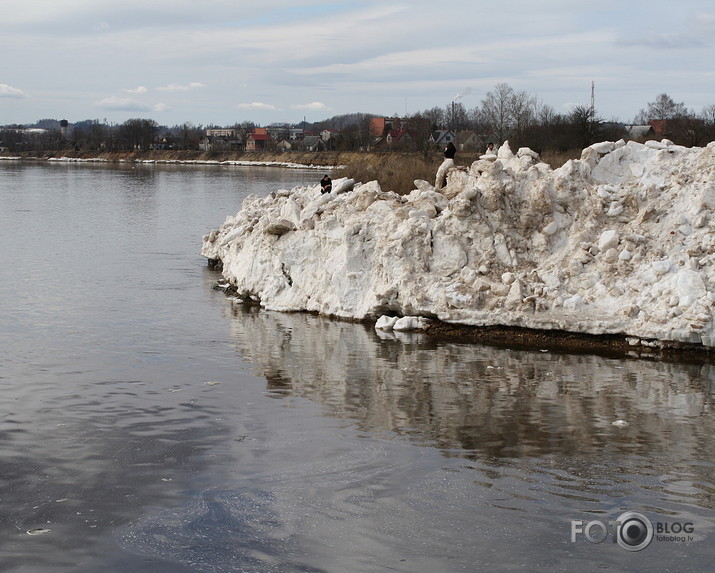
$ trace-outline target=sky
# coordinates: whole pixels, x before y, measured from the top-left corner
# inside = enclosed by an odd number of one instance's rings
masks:
[[[32,123],[47,118],[78,122],[89,118],[119,124],[131,118],[147,118],[169,126],[183,124],[229,126],[249,120],[263,126],[278,122],[318,121],[336,115],[357,112],[399,117],[458,101],[471,110],[499,83],[506,83],[565,114],[577,105],[590,105],[593,81],[596,111],[602,119],[629,122],[662,92],[697,114],[715,102],[715,3],[711,0],[549,0],[545,2],[514,0],[391,1],[385,0],[0,0],[0,125]]]

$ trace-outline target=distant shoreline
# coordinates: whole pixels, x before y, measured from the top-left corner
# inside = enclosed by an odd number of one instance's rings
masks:
[[[261,166],[333,171],[359,157],[364,157],[370,154],[350,152],[273,152],[217,152],[162,150],[142,151],[84,151],[61,150],[57,151],[25,152],[0,152],[0,160],[45,161],[72,162],[80,163],[88,162],[164,164]]]

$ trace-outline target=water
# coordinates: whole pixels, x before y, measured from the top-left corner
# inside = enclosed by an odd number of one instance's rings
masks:
[[[333,321],[310,315],[273,313],[233,304],[211,287],[218,277],[198,254],[202,235],[236,212],[246,194],[317,182],[320,173],[267,168],[0,163],[0,535],[1,572],[348,572],[527,571],[712,571],[715,559],[713,366],[521,351],[433,341],[414,335],[380,338],[369,326]],[[691,524],[691,542],[655,540],[642,551],[627,551],[610,540],[594,545],[580,535],[571,543],[572,520],[613,520],[626,510],[639,511],[660,526]]]

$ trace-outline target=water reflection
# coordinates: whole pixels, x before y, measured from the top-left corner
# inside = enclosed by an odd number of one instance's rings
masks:
[[[353,417],[364,429],[393,431],[453,453],[469,457],[470,453],[491,457],[533,457],[548,454],[568,455],[608,450],[632,454],[669,450],[676,435],[683,457],[708,459],[708,437],[715,428],[708,416],[713,407],[713,365],[688,365],[542,352],[512,351],[482,345],[445,343],[415,334],[382,340],[370,326],[327,320],[307,314],[281,314],[233,304],[231,328],[243,356],[260,367],[259,373],[267,379],[267,387],[277,393],[304,396],[323,403],[332,415]],[[627,427],[612,424],[623,419]]]
[[[599,503],[605,488],[618,496],[618,482],[656,473],[661,478],[647,487],[660,491],[664,499],[713,508],[712,461],[713,457],[713,365],[689,365],[542,352],[513,351],[474,344],[442,343],[417,334],[381,339],[369,326],[325,319],[306,314],[274,313],[234,303],[230,311],[232,333],[243,356],[255,365],[275,396],[302,396],[320,403],[328,415],[353,420],[361,430],[383,437],[400,436],[419,444],[437,447],[445,455],[478,462],[486,484],[505,474],[504,468],[524,458],[532,471],[551,476],[556,494]],[[618,460],[623,477],[613,470],[613,460]]]

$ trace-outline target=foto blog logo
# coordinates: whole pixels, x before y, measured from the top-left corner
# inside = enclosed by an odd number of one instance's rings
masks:
[[[643,514],[631,511],[627,511],[619,516],[616,520],[612,520],[605,523],[599,520],[594,520],[586,522],[582,520],[571,520],[571,541],[576,542],[579,535],[583,535],[589,542],[596,544],[603,542],[610,536],[621,547],[629,551],[639,551],[646,548],[653,539],[654,529],[650,520]]]

